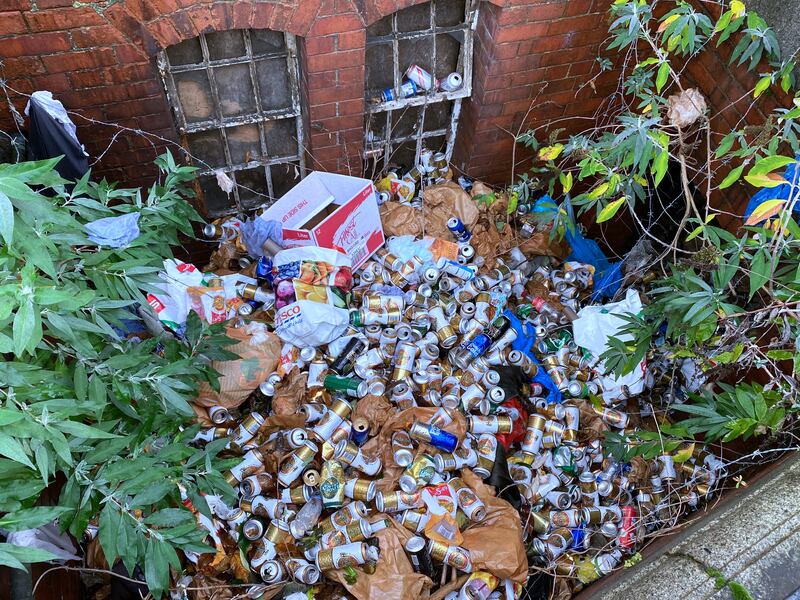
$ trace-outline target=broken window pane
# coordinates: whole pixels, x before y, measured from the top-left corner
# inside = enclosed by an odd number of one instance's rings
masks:
[[[422,106],[409,106],[392,112],[392,138],[398,138],[412,135],[418,132],[419,118],[422,110]]]
[[[256,61],[257,81],[263,110],[272,110],[292,107],[292,97],[289,76],[285,58],[276,58]]]
[[[455,26],[464,22],[465,16],[465,0],[438,0],[435,5],[435,22],[437,27],[444,27]]]
[[[453,102],[451,101],[431,104],[427,107],[425,117],[424,128],[426,132],[445,129],[449,126]]]
[[[284,34],[278,31],[274,31],[265,29],[250,30],[251,47],[253,54],[278,53],[285,53],[287,50]]]
[[[373,103],[373,110],[386,108],[387,103],[375,98],[376,93],[387,87],[394,87],[393,74],[399,74],[404,81],[407,69],[412,65],[418,65],[440,81],[455,71],[468,81],[459,91],[445,93],[441,90],[431,90],[424,98],[416,97],[395,99],[391,102],[393,127],[387,132],[382,120],[384,112],[367,114],[364,151],[365,161],[380,165],[387,159],[390,163],[413,163],[417,140],[438,131],[448,132],[446,137],[437,136],[431,143],[441,150],[446,148],[448,136],[453,136],[457,126],[457,115],[452,98],[460,104],[462,98],[469,95],[472,57],[461,54],[472,36],[471,21],[467,22],[467,11],[476,15],[479,0],[436,0],[397,11],[367,28],[367,60],[365,97]],[[422,101],[426,102],[426,113],[424,127],[417,123],[421,108],[408,108]],[[412,137],[408,142],[399,142],[403,137]],[[397,52],[389,54],[395,43]],[[382,35],[385,42],[375,42]],[[454,29],[444,33],[443,28]]]
[[[434,152],[444,152],[446,149],[446,140],[445,136],[437,136],[435,137],[427,138],[423,140],[423,147]]]
[[[442,79],[451,73],[457,71],[458,67],[458,61],[461,47],[461,43],[454,35],[448,34],[440,34],[436,36],[436,64],[435,73],[437,78]]]
[[[239,187],[238,191],[240,203],[244,209],[252,209],[268,201],[268,191],[264,167],[257,168],[240,171],[235,171],[236,182]]]
[[[271,168],[271,175],[273,186],[273,193],[274,199],[278,199],[288,192],[291,188],[299,182],[300,178],[300,172],[299,164],[295,163],[284,163],[286,164],[274,165]]]
[[[261,153],[260,138],[259,136],[258,125],[253,124],[225,129],[232,163],[237,164],[247,163],[260,159]]]
[[[392,44],[376,44],[378,45],[368,46],[366,50],[366,81],[369,82],[370,93],[374,92],[378,95],[384,88],[394,88],[394,78],[392,66]]]
[[[241,30],[228,30],[210,33],[205,35],[210,60],[217,60],[244,57],[246,52]]]
[[[193,64],[199,64],[203,63],[203,57],[201,48],[199,38],[193,38],[167,48],[167,54],[170,64],[173,66]]]
[[[229,196],[218,186],[215,174],[208,176],[203,176],[198,178],[203,197],[204,204],[209,213],[214,214],[219,214],[234,207],[235,201],[233,194]]]
[[[189,150],[192,155],[203,161],[205,164],[195,161],[196,166],[202,169],[224,167],[226,164],[222,140],[217,129],[212,129],[187,135]]]
[[[386,136],[387,118],[388,112],[379,112],[375,113],[367,113],[367,137],[366,141],[367,145],[366,151],[378,144],[382,144]]]
[[[263,126],[265,133],[268,154],[270,158],[296,155],[298,150],[296,123],[295,118],[264,121]]]
[[[389,159],[390,164],[401,166],[404,170],[410,169],[416,162],[416,140],[413,140],[394,146]]]
[[[251,81],[249,68],[247,64],[239,64],[214,68],[214,74],[216,81],[220,105],[223,116],[230,117],[254,114],[257,110]]]
[[[429,2],[407,8],[397,12],[397,30],[400,32],[408,32],[426,30],[431,28],[431,3]]]
[[[182,111],[187,123],[212,120],[216,117],[207,75],[204,71],[192,71],[173,74],[174,81]]]
[[[399,40],[399,68],[402,75],[410,65],[415,64],[419,66],[431,74],[432,70],[432,63],[433,41],[432,36]]]

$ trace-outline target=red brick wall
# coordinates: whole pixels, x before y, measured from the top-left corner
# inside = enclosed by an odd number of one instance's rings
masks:
[[[608,36],[605,10],[609,4],[604,0],[565,0],[546,2],[539,0],[518,0],[506,6],[482,5],[476,36],[472,100],[465,104],[459,135],[460,142],[454,154],[454,166],[473,176],[500,183],[510,183],[514,135],[530,127],[546,132],[546,126],[567,128],[565,133],[577,133],[594,123],[593,116],[608,91],[616,85],[618,74],[610,72],[595,81],[595,88],[585,85],[593,69],[598,72],[594,59],[600,55],[600,44]],[[517,164],[517,174],[525,164]]]
[[[424,0],[216,0],[121,0],[107,4],[101,1],[77,8],[68,0],[29,0],[0,0],[0,57],[9,86],[23,93],[48,88],[69,108],[89,119],[114,122],[133,130],[144,130],[167,140],[176,140],[172,118],[155,64],[157,51],[201,33],[232,28],[266,28],[290,32],[300,37],[304,114],[308,128],[308,162],[310,168],[359,174],[364,121],[365,27],[386,15]],[[593,125],[595,115],[604,111],[603,100],[617,88],[619,73],[612,71],[589,80],[599,72],[594,62],[607,35],[607,0],[496,0],[482,2],[476,35],[472,99],[465,100],[453,162],[458,169],[497,184],[510,181],[513,134],[532,126],[543,134],[559,126],[573,134]],[[687,72],[709,99],[712,109],[723,111],[713,122],[718,131],[735,123],[746,101],[724,108],[745,93],[751,80],[735,68],[730,77],[722,67],[727,57],[712,54],[691,63]],[[131,184],[146,183],[155,171],[147,166],[165,143],[123,131],[95,167],[95,174]],[[94,160],[107,148],[117,129],[75,117],[79,135]],[[0,109],[0,129],[13,129],[9,110]],[[26,98],[11,94],[20,113]],[[524,168],[524,153],[517,152],[517,172]]]

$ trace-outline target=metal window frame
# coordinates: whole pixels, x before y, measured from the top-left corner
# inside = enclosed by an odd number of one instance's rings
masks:
[[[409,32],[398,32],[397,11],[391,15],[391,33],[366,39],[366,47],[392,43],[392,65],[395,90],[401,85],[404,71],[399,63],[399,44],[401,40],[413,39],[432,36],[431,66],[436,64],[436,37],[441,34],[463,32],[464,38],[459,54],[457,68],[463,78],[463,87],[453,92],[431,90],[426,94],[368,105],[364,158],[383,162],[383,171],[388,168],[395,148],[406,142],[416,140],[415,162],[419,160],[424,140],[428,138],[446,136],[445,154],[448,161],[452,157],[462,100],[472,95],[473,39],[477,21],[480,0],[466,0],[464,21],[457,25],[442,27],[436,25],[436,4],[445,0],[430,0],[430,23],[428,29]],[[453,100],[453,105],[448,126],[443,129],[425,131],[424,127],[426,110],[429,105]],[[393,137],[393,115],[408,108],[422,106],[413,134],[400,137]],[[380,120],[382,112],[385,116],[384,137],[378,140],[370,138],[370,126],[375,118]],[[396,124],[402,116],[401,112],[394,119]]]
[[[285,32],[280,32],[284,36],[285,50],[278,52],[254,53],[252,49],[251,29],[241,29],[245,48],[244,56],[215,60],[211,60],[205,33],[198,36],[203,59],[202,63],[171,66],[166,50],[161,51],[157,58],[158,66],[175,119],[182,145],[189,156],[199,161],[206,167],[197,173],[198,177],[211,175],[216,170],[204,162],[202,158],[191,155],[187,135],[205,131],[216,131],[222,141],[225,166],[220,168],[234,181],[233,198],[234,205],[228,211],[214,212],[214,216],[255,210],[260,207],[244,207],[240,197],[240,187],[266,200],[259,206],[267,206],[275,200],[274,188],[270,166],[285,164],[299,167],[301,179],[306,174],[304,132],[299,86],[300,76],[296,36]],[[232,117],[223,116],[215,73],[216,68],[247,64],[256,106],[256,113]],[[173,75],[179,73],[206,72],[215,117],[210,120],[188,123],[182,107]],[[285,58],[290,87],[291,108],[264,110],[256,69],[256,61]],[[227,129],[250,124],[258,126],[260,155],[259,159],[246,162],[233,162],[227,136]],[[297,141],[297,151],[292,154],[286,153],[279,156],[270,156],[267,148],[264,122],[294,118]],[[236,172],[263,167],[267,189],[265,193],[250,189],[236,182]],[[210,213],[203,200],[199,184],[195,185],[202,211]]]

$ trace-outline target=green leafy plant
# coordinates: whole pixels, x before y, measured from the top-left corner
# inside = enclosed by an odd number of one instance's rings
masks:
[[[204,533],[183,501],[210,516],[203,493],[235,497],[218,470],[230,462],[218,457],[225,443],[224,439],[197,450],[188,444],[198,428],[192,424],[189,402],[202,381],[217,387],[218,374],[209,367],[210,359],[227,360],[235,356],[223,348],[231,343],[219,326],[206,327],[192,314],[181,339],[165,334],[151,336],[144,331],[137,310],[147,306],[147,294],[155,288],[164,259],[170,258],[182,235],[190,236],[198,216],[186,200],[194,169],[177,165],[169,153],[156,160],[162,176],[148,190],[124,189],[106,181],[91,182],[89,173],[70,188],[53,169],[59,159],[0,166],[0,354],[0,514],[0,527],[11,531],[38,526],[57,518],[62,527],[80,540],[90,523],[97,525],[100,542],[110,565],[119,557],[129,571],[141,565],[151,592],[157,597],[168,587],[170,566],[180,568],[176,549],[195,552],[213,551],[201,543]],[[138,211],[140,235],[124,248],[100,247],[89,240],[84,226],[89,221]],[[53,558],[47,552],[1,544],[0,564],[18,568],[24,563]],[[58,478],[64,481],[57,507],[36,506],[40,493]]]
[[[707,441],[723,440],[728,441],[741,437],[746,439],[756,434],[773,433],[778,430],[785,416],[785,409],[780,406],[781,394],[776,390],[768,390],[757,384],[741,384],[734,386],[718,382],[721,392],[692,395],[693,402],[678,406],[675,409],[696,416],[682,420],[682,425],[693,434],[703,434]]]
[[[674,0],[659,4],[659,12],[646,0],[615,0],[610,7],[608,52],[620,73],[620,92],[608,106],[603,124],[563,139],[545,125],[519,133],[516,141],[529,150],[532,166],[512,186],[522,202],[549,192],[548,209],[525,219],[559,237],[568,229],[571,212],[563,207],[575,207],[577,215],[607,225],[624,216],[653,248],[651,261],[625,280],[622,290],[634,285],[644,293],[645,307],[641,314],[624,316],[625,323],[602,357],[606,370],[617,376],[630,373],[644,360],[657,367],[651,400],[676,416],[687,416],[682,433],[644,431],[607,437],[606,444],[619,459],[651,455],[700,433],[708,440],[744,438],[775,432],[796,419],[800,357],[800,319],[800,230],[794,214],[800,198],[796,155],[800,154],[800,104],[794,57],[782,57],[775,34],[763,19],[739,0],[727,1],[716,18],[697,4]],[[685,75],[688,64],[705,52],[722,45],[729,46],[731,64],[744,66],[752,75],[750,102],[766,116],[747,115],[749,124],[719,131],[712,109]],[[775,197],[762,202],[737,231],[720,226],[716,205],[727,211],[727,195],[736,188],[746,194],[776,189]],[[678,192],[669,210],[676,226],[670,240],[656,236],[640,218],[650,210],[668,173]],[[676,121],[669,110],[677,99],[696,114],[688,121]],[[767,387],[749,383],[757,370],[770,383]],[[770,92],[778,96],[778,109],[761,104]],[[642,282],[642,275],[650,269],[655,281]]]

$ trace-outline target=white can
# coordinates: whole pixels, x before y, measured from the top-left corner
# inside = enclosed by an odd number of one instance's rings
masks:
[[[454,72],[449,74],[446,78],[440,81],[439,86],[442,91],[449,92],[453,92],[459,90],[463,85],[463,78],[458,72]]]
[[[412,64],[405,73],[405,78],[415,83],[418,88],[428,91],[435,88],[439,82],[427,71],[416,64]]]

